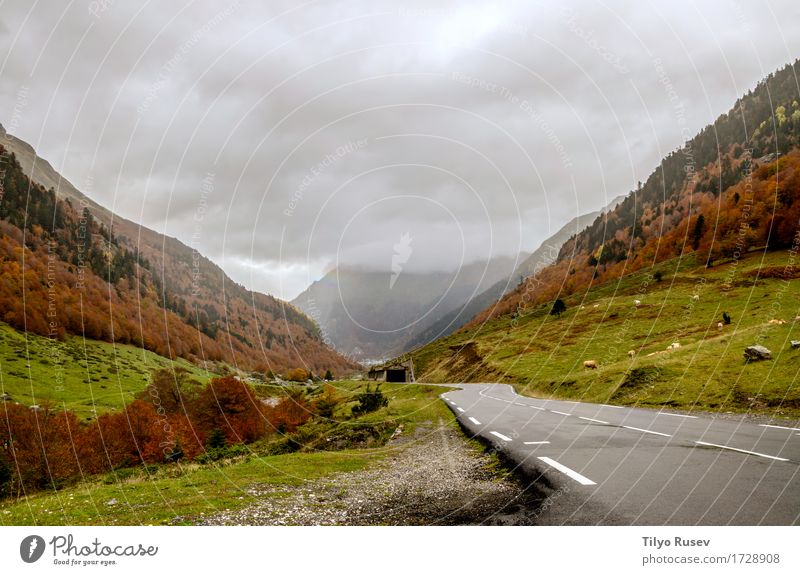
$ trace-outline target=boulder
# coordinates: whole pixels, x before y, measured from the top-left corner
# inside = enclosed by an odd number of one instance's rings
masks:
[[[748,361],[752,361],[765,360],[772,359],[771,351],[765,347],[760,345],[755,345],[753,346],[748,346],[744,351],[744,358]]]

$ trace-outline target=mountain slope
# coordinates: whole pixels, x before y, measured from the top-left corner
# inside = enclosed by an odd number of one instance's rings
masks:
[[[401,353],[408,349],[417,334],[503,277],[507,278],[514,268],[516,261],[511,257],[498,257],[489,262],[478,262],[466,265],[455,272],[418,273],[404,272],[392,283],[390,273],[346,267],[335,269],[313,284],[292,302],[318,322],[325,337],[341,352],[359,359],[377,360]]]
[[[798,313],[800,271],[797,255],[800,245],[800,92],[797,80],[798,62],[766,78],[712,125],[704,129],[683,148],[670,154],[639,189],[564,244],[555,262],[522,283],[460,331],[412,352],[418,378],[431,381],[513,381],[537,394],[566,396],[592,400],[745,409],[785,408],[787,413],[797,413],[800,406],[795,379],[800,367],[800,356],[788,346],[791,339],[800,339]],[[758,342],[773,350],[773,362],[752,365],[742,362],[743,348]],[[566,302],[567,312],[560,318],[549,315],[556,297]],[[593,359],[601,366],[598,371],[583,368],[583,361]],[[677,341],[682,348],[665,352],[666,348]],[[727,326],[723,312],[733,321]]]
[[[800,208],[797,177],[793,161],[774,162],[777,155],[784,155],[797,147],[800,140],[800,91],[797,80],[800,64],[796,62],[771,75],[737,101],[732,109],[703,130],[683,147],[668,155],[640,188],[629,193],[619,206],[598,218],[586,229],[564,244],[555,263],[511,292],[496,306],[479,314],[473,323],[504,314],[518,312],[528,305],[551,301],[558,297],[578,292],[665,260],[696,252],[704,265],[715,265],[754,248],[765,246],[774,249],[792,246]]]
[[[230,280],[218,266],[183,243],[119,217],[86,197],[36,154],[31,146],[0,129],[3,194],[0,215],[0,248],[3,254],[2,319],[16,328],[61,338],[67,333],[137,345],[168,357],[184,357],[194,362],[225,361],[241,368],[280,371],[301,365],[318,372],[329,368],[341,372],[357,367],[325,345],[314,322],[292,306],[270,296],[249,291]]]
[[[409,348],[418,347],[454,332],[466,324],[474,317],[500,300],[511,289],[524,279],[533,276],[541,269],[555,261],[562,247],[568,240],[586,227],[605,211],[615,208],[625,197],[621,196],[616,198],[602,211],[597,211],[575,217],[558,231],[547,239],[529,256],[522,262],[510,276],[503,278],[486,290],[444,316],[410,341]]]

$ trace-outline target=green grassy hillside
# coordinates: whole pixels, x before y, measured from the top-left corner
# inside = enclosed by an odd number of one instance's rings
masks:
[[[389,406],[361,417],[328,424],[330,439],[347,436],[353,441],[351,449],[318,451],[310,445],[308,432],[299,431],[292,437],[303,445],[298,452],[274,455],[276,444],[286,444],[287,437],[270,438],[248,445],[243,456],[211,463],[182,463],[144,466],[122,469],[106,475],[88,476],[75,485],[56,491],[40,492],[12,501],[0,502],[0,525],[125,525],[186,523],[225,509],[236,509],[252,503],[252,487],[257,486],[296,486],[333,473],[360,470],[396,452],[397,445],[385,445],[385,440],[395,431],[401,428],[404,436],[414,438],[440,424],[456,426],[452,413],[438,397],[445,390],[439,387],[399,384],[383,384],[382,389],[389,400]],[[357,432],[366,426],[390,430],[374,447],[360,448],[364,443]],[[365,388],[365,382],[334,382],[337,393],[347,402]],[[352,402],[342,406],[342,412],[349,411]]]
[[[8,393],[14,401],[27,405],[51,402],[75,411],[81,419],[92,419],[98,414],[121,407],[132,400],[133,396],[145,388],[152,370],[172,366],[179,366],[189,370],[198,381],[205,382],[213,375],[182,359],[174,361],[134,346],[107,343],[70,336],[61,342],[40,336],[20,332],[0,322],[0,393]]]
[[[515,384],[518,390],[529,395],[621,404],[729,411],[750,411],[800,416],[800,351],[790,348],[790,339],[800,340],[800,321],[794,321],[800,310],[800,281],[772,277],[794,262],[791,252],[751,253],[736,262],[722,263],[710,269],[697,265],[692,257],[673,260],[564,299],[568,310],[559,318],[550,315],[550,304],[532,307],[520,313],[503,315],[475,328],[465,330],[412,352],[420,381],[501,381]],[[744,363],[743,348],[759,343],[772,350],[773,360]],[[731,324],[717,330],[724,311],[731,315]],[[583,368],[584,360],[596,360],[598,370]],[[680,349],[665,351],[674,341],[680,343]],[[768,323],[776,318],[787,322],[781,325]],[[660,283],[652,275],[661,272]],[[795,266],[789,275],[798,275]],[[637,352],[631,359],[628,350]]]

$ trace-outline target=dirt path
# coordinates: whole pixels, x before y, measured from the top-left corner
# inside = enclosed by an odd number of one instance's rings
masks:
[[[378,465],[363,471],[338,474],[297,487],[253,486],[250,492],[258,501],[242,509],[223,512],[206,518],[200,523],[208,525],[397,525],[526,524],[537,504],[516,479],[502,477],[492,470],[493,458],[470,445],[459,431],[440,422],[436,427],[418,428],[413,437],[402,437],[393,443],[396,452]]]

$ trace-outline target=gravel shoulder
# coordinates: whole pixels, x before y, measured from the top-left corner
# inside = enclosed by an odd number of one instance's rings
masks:
[[[534,494],[527,492],[518,480],[499,471],[496,458],[471,444],[457,428],[440,421],[436,425],[418,426],[413,436],[401,436],[386,445],[393,453],[371,468],[362,471],[336,474],[296,487],[253,485],[247,493],[256,500],[244,508],[222,512],[204,518],[198,523],[205,525],[452,525],[485,524],[497,525],[530,524],[538,506]]]

